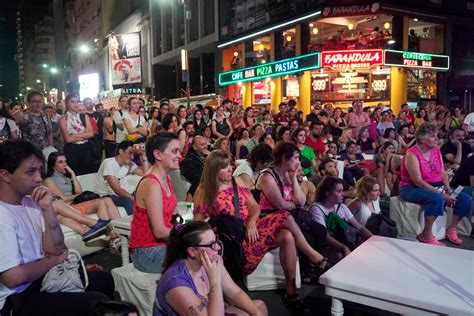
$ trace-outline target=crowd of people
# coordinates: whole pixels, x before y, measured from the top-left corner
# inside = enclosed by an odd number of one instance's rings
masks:
[[[263,105],[242,108],[227,99],[215,108],[196,104],[189,108],[161,99],[158,106],[149,107],[136,97],[121,96],[116,108],[107,109],[87,98],[80,102],[76,96],[68,95],[64,103],[44,104],[41,92],[33,91],[27,95],[25,108],[20,104],[0,103],[0,214],[0,238],[10,242],[0,248],[0,316],[11,310],[26,314],[32,310],[74,314],[113,297],[110,276],[103,273],[92,279],[86,293],[47,293],[39,291],[44,274],[52,267],[66,259],[67,253],[59,223],[82,235],[85,242],[101,234],[109,236],[111,248],[120,248],[119,238],[108,223],[120,216],[117,207],[123,207],[132,218],[129,246],[134,267],[143,272],[163,274],[157,289],[153,315],[197,314],[201,313],[267,315],[265,302],[252,300],[235,283],[240,276],[251,274],[267,252],[278,247],[287,287],[282,302],[289,308],[302,313],[311,312],[299,296],[296,284],[296,258],[299,257],[303,283],[318,283],[318,276],[377,232],[368,227],[371,217],[382,213],[381,202],[394,195],[425,208],[425,225],[417,238],[419,242],[443,246],[432,234],[432,226],[436,218],[444,213],[445,205],[453,207],[453,216],[446,232],[447,241],[458,245],[463,243],[455,227],[464,216],[470,218],[474,180],[472,147],[470,141],[474,135],[474,113],[464,114],[462,109],[430,104],[414,112],[404,103],[397,114],[380,104],[372,108],[364,107],[363,101],[355,100],[349,111],[316,101],[305,118],[294,100],[280,104],[277,113]],[[190,183],[185,200],[194,202],[194,221],[184,224],[174,214],[178,201],[169,175],[176,170]],[[83,192],[77,176],[97,172],[95,192]],[[358,241],[349,243],[343,232],[349,225],[355,232]],[[124,181],[129,174],[141,177],[140,183],[131,188]],[[223,251],[232,241],[240,252]],[[87,216],[96,212],[100,220],[92,220]],[[73,303],[54,305],[56,299]],[[464,190],[453,192],[459,185]]]

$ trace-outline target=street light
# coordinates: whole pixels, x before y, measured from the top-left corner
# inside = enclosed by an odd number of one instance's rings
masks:
[[[90,49],[87,45],[83,44],[79,47],[80,52],[83,53],[87,53],[91,50]]]
[[[56,74],[58,71],[59,70],[55,67],[52,67],[50,70],[52,74]]]
[[[49,66],[49,65],[45,63],[43,64],[42,65],[43,68],[48,68]]]
[[[41,83],[41,80],[40,79],[36,79],[36,83]]]

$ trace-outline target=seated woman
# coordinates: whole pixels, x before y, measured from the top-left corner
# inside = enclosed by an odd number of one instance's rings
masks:
[[[300,152],[300,159],[303,170],[305,176],[310,176],[317,173],[318,165],[316,160],[316,156],[313,149],[306,145],[306,133],[303,127],[299,127],[293,132],[292,137],[293,142],[296,144]]]
[[[153,316],[166,315],[251,315],[264,316],[268,314],[265,303],[260,300],[252,300],[232,279],[223,264],[219,252],[222,246],[208,223],[199,221],[194,221],[183,225],[177,224],[172,230],[169,237],[164,265],[164,273],[157,285],[155,302],[153,309]]]
[[[367,221],[372,214],[378,214],[381,212],[379,202],[380,190],[380,186],[376,178],[369,176],[365,176],[359,180],[356,185],[356,198],[349,203],[348,207],[354,216],[354,217],[361,225],[365,226]]]
[[[253,197],[249,189],[237,183],[239,210],[240,216],[243,220],[246,228],[246,238],[242,245],[245,254],[246,262],[243,268],[243,272],[246,276],[254,271],[266,253],[272,249],[280,247],[280,256],[287,283],[287,287],[284,302],[289,307],[302,312],[307,311],[307,307],[302,302],[298,295],[295,281],[296,269],[296,247],[308,256],[313,265],[322,268],[327,268],[327,262],[324,257],[312,249],[305,239],[301,231],[291,215],[285,211],[276,212],[260,217],[260,207]],[[195,209],[194,207],[195,220],[200,220],[220,214],[234,215],[234,190],[232,182],[232,169],[229,156],[221,150],[214,150],[208,157],[205,164],[200,184],[194,197]]]
[[[373,139],[369,137],[369,133],[367,128],[365,127],[366,128],[361,128],[359,132],[359,136],[357,140],[356,144],[360,146],[362,152],[368,154],[373,154],[376,147],[376,143]]]
[[[468,194],[461,192],[455,199],[451,195],[452,192],[448,178],[444,170],[440,150],[438,146],[437,127],[429,123],[423,123],[415,133],[416,145],[408,149],[402,160],[400,190],[400,197],[405,201],[421,205],[424,210],[425,224],[422,233],[416,237],[421,242],[441,246],[445,246],[434,237],[432,233],[432,226],[437,217],[444,214],[444,210],[445,204],[453,207],[453,214],[451,222],[446,230],[446,238],[453,244],[462,244],[463,240],[458,237],[456,227],[461,218],[465,216],[470,219],[471,213],[472,198]],[[439,188],[444,185],[443,193],[440,193]]]
[[[394,153],[396,154],[400,154],[404,153],[407,147],[406,143],[403,140],[400,135],[397,134],[394,128],[386,128],[385,132],[381,141],[382,144],[388,141],[389,141],[393,144],[394,148]]]
[[[50,188],[53,195],[63,202],[55,201],[54,205],[56,211],[60,217],[59,222],[82,234],[85,240],[91,239],[88,237],[93,231],[107,225],[111,219],[115,219],[121,217],[117,208],[111,199],[107,197],[94,199],[80,203],[73,203],[74,198],[82,193],[82,188],[73,170],[68,166],[66,157],[63,153],[53,152],[48,156],[47,177],[44,181],[44,185]],[[119,247],[118,238],[117,234],[113,231],[112,227],[108,227],[106,233],[111,239],[111,245],[114,249]],[[81,218],[96,212],[100,220],[94,224],[92,219],[88,220]],[[83,225],[91,227],[88,231]],[[71,212],[73,209],[77,214]],[[68,204],[72,208],[67,208]]]
[[[176,134],[163,132],[155,134],[147,140],[146,147],[147,160],[153,165],[149,173],[145,175],[139,183],[134,196],[133,215],[131,223],[131,234],[129,244],[134,267],[143,272],[152,273],[161,273],[166,249],[165,245],[172,227],[171,218],[177,205],[177,201],[169,175],[171,171],[179,169],[180,151],[180,143]]]
[[[275,142],[273,136],[271,132],[265,132],[259,139],[259,143],[264,143],[270,146],[272,149],[273,150],[275,146]]]
[[[357,153],[357,146],[355,142],[349,141],[346,145],[346,152],[341,155],[340,159],[344,161],[345,166],[344,168],[344,172],[343,176],[344,180],[352,186],[355,186],[355,181],[357,181],[369,172],[360,166],[360,162],[364,160],[363,154]]]
[[[236,145],[236,159],[246,159],[249,153],[249,148],[248,150],[247,146],[250,139],[249,136],[249,132],[247,129],[243,129],[240,133],[240,137]]]
[[[337,240],[335,236],[335,231],[328,221],[329,215],[332,211],[339,218],[352,225],[363,239],[369,239],[373,234],[369,231],[357,221],[347,206],[343,202],[343,185],[341,180],[337,178],[329,176],[326,176],[318,186],[316,192],[316,203],[311,206],[309,210],[314,221],[328,228],[328,232],[326,241],[328,246],[337,252],[336,256],[345,257],[350,253],[350,248],[341,241],[343,240]]]
[[[390,142],[385,142],[380,148],[378,153],[374,156],[374,160],[377,166],[376,176],[379,184],[380,184],[380,194],[385,196],[385,182],[392,196],[396,195],[398,188],[397,188],[399,180],[400,160],[399,156],[394,155],[394,145]]]
[[[258,197],[261,209],[264,214],[284,211],[293,212],[297,217],[297,222],[304,235],[305,242],[308,242],[310,246],[318,251],[324,247],[327,232],[323,226],[316,223],[312,223],[310,216],[301,209],[306,203],[306,196],[301,187],[298,180],[298,170],[301,166],[299,159],[299,152],[298,148],[295,144],[288,142],[280,145],[276,147],[273,153],[274,159],[273,164],[268,168],[262,171],[256,182],[256,188],[254,196]],[[313,276],[319,274],[320,271],[314,271],[311,263],[314,259],[308,258],[307,253],[300,249],[299,256],[301,269],[306,283],[312,283]],[[309,221],[305,223],[304,220],[306,214]]]
[[[255,186],[255,182],[261,170],[263,170],[268,167],[272,160],[272,150],[268,144],[260,143],[254,147],[248,157],[246,162],[239,165],[234,171],[233,175],[239,183],[251,190],[253,190]]]

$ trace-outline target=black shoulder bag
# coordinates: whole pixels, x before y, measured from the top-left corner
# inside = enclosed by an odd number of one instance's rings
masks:
[[[91,150],[92,156],[94,161],[101,160],[102,156],[102,146],[96,135],[94,135],[94,136],[88,139],[88,143]],[[80,115],[80,119],[84,127],[87,128],[86,119],[87,119],[86,114],[78,114]]]
[[[239,281],[243,279],[243,268],[246,262],[244,250],[242,244],[245,238],[245,229],[244,222],[240,217],[239,197],[238,196],[237,186],[234,178],[232,178],[234,211],[234,216],[230,215],[227,210],[223,210],[221,214],[215,215],[210,218],[209,223],[222,242],[224,248],[223,257],[224,265],[234,281]]]

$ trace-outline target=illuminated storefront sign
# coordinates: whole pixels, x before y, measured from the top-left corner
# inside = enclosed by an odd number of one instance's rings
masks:
[[[223,86],[240,82],[257,81],[269,77],[276,77],[293,73],[299,72],[310,69],[319,68],[320,64],[319,59],[319,52],[301,56],[293,58],[264,64],[257,66],[241,69],[234,71],[219,73],[219,85]]]
[[[350,5],[344,6],[332,7],[328,7],[324,8],[323,13],[322,11],[323,16],[327,17],[346,16],[350,16],[363,15],[372,14],[378,12],[380,8],[380,3],[374,3],[372,4]]]
[[[428,69],[449,70],[449,56],[443,55],[437,55],[421,53],[413,52],[400,51],[390,50],[384,50],[385,58],[385,65],[405,67],[424,68]]]
[[[329,67],[335,70],[362,69],[369,69],[374,66],[379,65],[383,65],[383,49],[373,49],[375,50],[333,51],[323,51],[321,54],[321,67]]]

